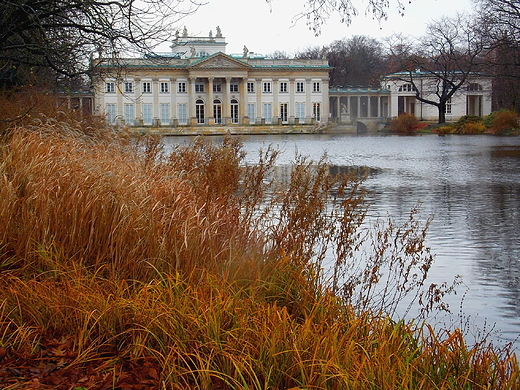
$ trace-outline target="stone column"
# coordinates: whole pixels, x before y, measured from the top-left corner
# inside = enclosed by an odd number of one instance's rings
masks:
[[[209,76],[208,81],[208,91],[207,96],[206,107],[205,109],[207,114],[206,114],[208,121],[207,123],[210,125],[215,125],[215,118],[213,110],[213,99],[214,101],[213,92],[213,86],[214,78]]]
[[[313,115],[311,95],[311,79],[307,78],[305,81],[305,85],[306,105],[306,113],[307,117],[311,119],[311,120],[308,121],[311,122],[312,115]]]
[[[171,79],[170,77],[171,88],[170,93],[171,91],[170,100],[170,125],[173,126],[177,126],[178,124],[177,109],[176,105],[177,87],[177,79],[172,77]]]
[[[240,81],[239,86],[239,122],[240,124],[244,124],[244,119],[247,115],[247,89],[246,91],[247,79],[243,77]],[[249,118],[249,120],[254,120],[254,118]]]
[[[296,116],[295,99],[295,80],[296,79],[293,78],[289,79],[289,110],[288,115],[291,116],[295,117]],[[302,119],[301,117],[300,120]]]
[[[258,119],[258,121],[255,117],[255,123],[259,124],[261,123],[262,111],[263,111],[262,104],[262,80],[261,78],[257,78],[255,79],[256,83],[256,116]]]
[[[273,91],[272,89],[273,99],[273,116],[272,123],[277,125],[278,121],[279,116],[280,118],[279,107],[278,99],[279,91],[279,80],[273,77],[272,81],[273,85],[272,84]]]
[[[117,97],[117,104],[118,112],[116,112],[116,117],[120,116],[121,120],[125,120],[125,115],[123,99],[122,88],[122,82],[124,82],[120,79],[115,80],[115,85]],[[116,122],[117,124],[117,120],[116,118]],[[134,124],[129,124],[132,125]]]
[[[223,100],[222,113],[223,123],[226,124],[230,123],[231,119],[230,100],[230,82],[231,78],[227,76],[224,80],[223,91]]]
[[[159,117],[159,80],[155,77],[152,81],[152,93],[153,97],[152,114],[152,123],[154,123],[155,119]]]
[[[195,90],[196,78],[194,77],[190,77],[188,81],[188,88],[187,88],[189,96],[188,111],[188,124],[194,125],[198,124],[196,122],[196,114],[195,109],[197,96]]]
[[[326,123],[330,122],[329,121],[330,115],[329,109],[330,111],[329,92],[329,80],[328,78],[324,78],[323,80],[322,78],[322,83],[321,90],[323,102],[322,113],[322,120]]]
[[[135,92],[136,96],[135,105],[135,114],[136,118],[140,119],[141,124],[143,120],[142,103],[141,78],[136,78],[135,80],[134,78],[135,86]]]

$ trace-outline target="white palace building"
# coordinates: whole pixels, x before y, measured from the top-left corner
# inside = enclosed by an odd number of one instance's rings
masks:
[[[329,126],[335,126],[356,131],[377,131],[391,118],[405,111],[417,115],[419,110],[412,91],[403,90],[401,81],[386,79],[382,88],[339,88],[329,86],[329,66],[327,60],[287,59],[270,59],[249,51],[245,46],[242,54],[225,54],[226,42],[218,26],[215,35],[210,31],[207,37],[190,37],[185,27],[181,36],[176,36],[169,53],[154,54],[146,57],[115,60],[99,58],[92,61],[96,72],[93,77],[94,93],[94,112],[105,116],[108,123],[126,125],[138,131],[175,132],[208,132],[221,130],[243,132],[255,131],[255,128],[274,128],[282,132],[310,132]],[[455,119],[469,112],[466,103],[473,102],[472,112],[481,115],[489,114],[491,106],[490,85],[470,92],[479,98],[460,97],[462,102],[451,102],[449,119]],[[431,120],[429,114],[419,119]]]

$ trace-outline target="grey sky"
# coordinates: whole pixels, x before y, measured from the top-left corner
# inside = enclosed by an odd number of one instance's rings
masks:
[[[264,0],[208,0],[207,5],[202,6],[195,14],[182,20],[179,27],[187,26],[190,35],[207,36],[211,29],[215,35],[216,26],[220,26],[228,44],[226,52],[229,54],[242,52],[244,45],[252,52],[267,54],[278,50],[292,54],[309,46],[326,45],[337,39],[354,35],[365,35],[381,38],[396,32],[417,36],[423,35],[426,23],[446,15],[453,15],[457,12],[472,10],[472,0],[414,0],[406,6],[405,16],[401,17],[397,12],[395,0],[391,2],[388,21],[382,21],[380,25],[370,17],[364,15],[367,0],[353,0],[360,15],[355,17],[352,25],[348,27],[340,23],[338,17],[332,17],[322,30],[322,34],[316,38],[308,28],[304,19],[293,23],[294,16],[303,9],[304,0],[273,0],[271,6]],[[163,46],[160,51],[168,51],[168,46]]]

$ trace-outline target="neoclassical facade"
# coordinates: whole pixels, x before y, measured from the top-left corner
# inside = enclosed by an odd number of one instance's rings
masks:
[[[397,73],[385,76],[382,83],[390,95],[389,110],[390,117],[395,117],[403,113],[414,114],[419,120],[434,121],[438,119],[438,108],[433,105],[424,103],[416,99],[417,91],[421,96],[434,101],[438,101],[436,95],[439,88],[440,81],[426,72],[418,70],[411,75],[407,73]],[[455,121],[465,115],[485,116],[491,114],[492,104],[492,77],[476,73],[469,76],[466,81],[455,93],[447,103],[445,111],[447,121]],[[413,77],[415,86],[405,79]]]
[[[224,126],[285,125],[317,127],[333,124],[341,125],[355,131],[378,131],[391,119],[404,112],[413,114],[421,120],[437,120],[438,114],[436,106],[421,103],[416,97],[416,91],[403,75],[395,74],[383,77],[380,88],[329,86],[329,66],[327,60],[285,59],[270,59],[251,52],[245,46],[241,54],[226,54],[226,42],[218,26],[214,36],[212,31],[205,37],[192,37],[186,30],[173,41],[170,52],[139,58],[129,58],[117,60],[100,58],[93,60],[94,112],[105,116],[110,124],[123,124],[137,128],[164,128]],[[446,119],[455,121],[464,115],[488,115],[491,111],[491,78],[475,74],[450,100],[446,108]],[[416,73],[421,95],[434,99],[436,79],[426,74]]]
[[[182,36],[177,36],[171,47],[173,52],[141,58],[119,60],[117,64],[110,60],[98,59],[93,61],[98,74],[95,80],[95,110],[105,115],[109,123],[123,123],[133,126],[174,126],[277,124],[289,124],[327,122],[329,113],[329,68],[327,60],[267,59],[249,52],[246,46],[240,55],[229,55],[225,53],[226,42],[219,28],[215,36],[211,31],[208,37],[190,37],[185,29]]]

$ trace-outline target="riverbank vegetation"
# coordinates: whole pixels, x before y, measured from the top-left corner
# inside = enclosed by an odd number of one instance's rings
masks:
[[[310,161],[298,155],[288,174],[280,176],[275,164],[277,151],[269,149],[259,153],[257,165],[245,165],[240,140],[229,137],[219,144],[201,139],[167,152],[160,139],[113,132],[91,123],[58,120],[42,117],[10,132],[0,150],[0,387],[4,389],[348,389],[516,389],[519,385],[517,357],[508,346],[496,347],[483,338],[470,346],[458,329],[435,329],[425,321],[436,310],[447,309],[441,298],[455,289],[454,283],[430,284],[426,276],[434,258],[424,243],[428,222],[418,222],[414,210],[401,226],[389,220],[366,225],[362,171],[332,174],[325,161]],[[398,319],[408,306],[409,320]]]
[[[493,111],[490,115],[483,117],[468,115],[462,117],[455,122],[449,123],[444,123],[440,125],[434,123],[419,121],[414,115],[405,113],[396,118],[392,119],[388,127],[389,131],[395,133],[435,133],[440,135],[455,134],[466,134],[470,135],[481,134],[508,135],[520,135],[520,124],[517,112],[507,110]]]

